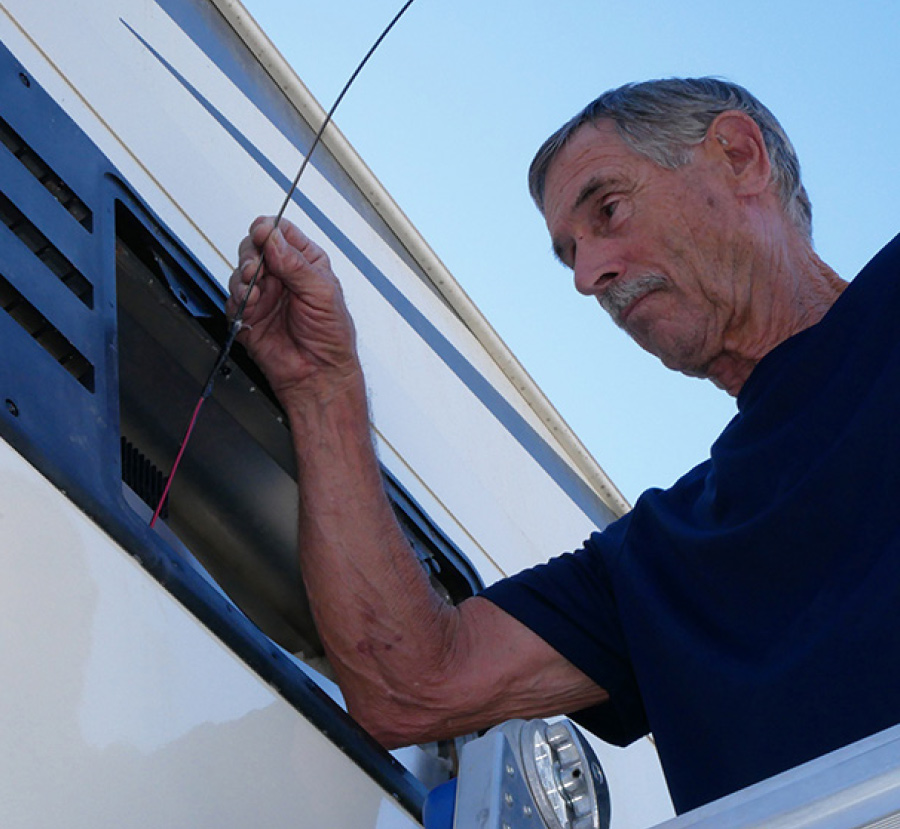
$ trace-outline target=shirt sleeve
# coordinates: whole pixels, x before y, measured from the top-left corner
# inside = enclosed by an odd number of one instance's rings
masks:
[[[626,745],[648,733],[649,727],[619,618],[607,558],[616,554],[627,529],[627,515],[601,533],[594,533],[581,549],[561,555],[549,561],[502,580],[484,590],[481,595],[524,624],[609,693],[609,702],[570,714],[573,719],[601,738],[616,745]]]

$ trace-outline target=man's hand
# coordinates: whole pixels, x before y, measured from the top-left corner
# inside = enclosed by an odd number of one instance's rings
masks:
[[[261,217],[254,222],[239,248],[239,263],[230,280],[229,314],[235,314],[262,259],[263,265],[256,283],[250,292],[243,317],[243,328],[238,337],[267,376],[274,390],[286,407],[304,402],[325,402],[350,384],[361,384],[362,377],[356,350],[354,325],[345,304],[342,290],[325,252],[287,220],[282,219],[273,231],[274,219]]]

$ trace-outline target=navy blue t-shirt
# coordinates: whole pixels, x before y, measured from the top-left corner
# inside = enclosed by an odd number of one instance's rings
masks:
[[[738,396],[738,413],[711,448],[711,457],[667,490],[648,490],[630,513],[587,541],[583,548],[489,587],[483,595],[523,622],[610,693],[610,702],[575,714],[576,719],[603,738],[621,745],[653,731],[676,810],[685,811],[900,722],[900,235],[852,281],[821,322],[779,345],[758,364]]]

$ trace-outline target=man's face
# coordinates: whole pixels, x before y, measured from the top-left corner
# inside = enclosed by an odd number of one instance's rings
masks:
[[[545,185],[545,216],[557,257],[573,271],[577,290],[594,296],[631,338],[669,367],[696,376],[706,376],[708,366],[725,349],[729,331],[740,325],[740,308],[745,307],[749,285],[747,245],[741,242],[741,218],[729,182],[723,154],[709,150],[709,142],[697,148],[693,162],[670,171],[631,150],[622,140],[609,120],[580,128],[551,164]]]

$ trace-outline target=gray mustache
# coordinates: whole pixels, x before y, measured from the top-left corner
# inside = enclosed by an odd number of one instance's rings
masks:
[[[599,303],[610,315],[615,323],[621,327],[621,314],[632,302],[653,291],[665,287],[668,283],[664,276],[657,274],[649,274],[624,282],[619,282],[614,279],[598,298]]]

